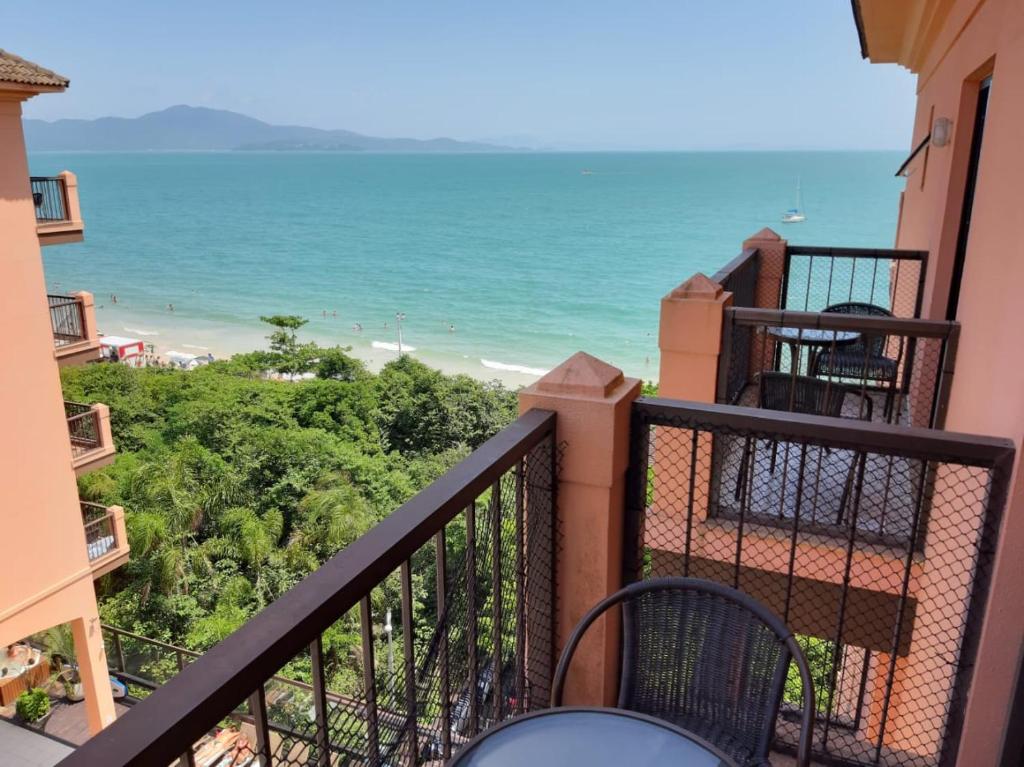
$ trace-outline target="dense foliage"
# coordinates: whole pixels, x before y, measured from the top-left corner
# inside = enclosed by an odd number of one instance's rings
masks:
[[[117,455],[114,465],[79,479],[82,499],[125,507],[131,553],[130,561],[99,584],[103,621],[143,635],[202,651],[216,643],[488,438],[515,416],[515,396],[497,384],[483,384],[465,376],[446,376],[407,356],[390,363],[373,375],[341,348],[325,349],[295,340],[296,317],[265,318],[279,329],[271,336],[271,351],[248,354],[193,370],[137,369],[108,364],[64,369],[62,375],[66,399],[109,404]],[[342,655],[357,638],[340,625],[337,635],[325,636],[326,651]],[[305,373],[314,379],[286,380]]]

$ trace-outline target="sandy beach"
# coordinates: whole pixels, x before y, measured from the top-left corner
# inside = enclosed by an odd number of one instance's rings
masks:
[[[215,360],[227,359],[233,355],[267,348],[268,330],[261,332],[251,327],[230,323],[216,323],[170,312],[160,317],[138,317],[117,305],[96,303],[97,322],[101,334],[124,336],[141,340],[159,357],[165,360],[169,351],[200,356],[212,355]],[[421,348],[411,340],[403,344],[403,352],[447,374],[465,374],[482,381],[498,381],[508,388],[517,389],[535,382],[546,371],[512,365],[486,359],[435,353]],[[351,348],[350,355],[365,363],[369,371],[378,372],[387,363],[398,357],[397,336],[393,338],[382,332],[363,331],[353,338],[351,333],[341,338],[300,331],[301,339],[314,341],[323,346],[338,345]]]

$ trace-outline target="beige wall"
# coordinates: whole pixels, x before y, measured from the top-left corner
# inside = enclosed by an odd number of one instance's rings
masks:
[[[927,157],[916,160],[905,188],[897,246],[930,250],[924,317],[944,318],[958,231],[978,84],[985,75],[993,76],[958,313],[962,327],[946,429],[1011,437],[1020,451],[1024,432],[1024,323],[1019,316],[1024,288],[1024,242],[1018,229],[1024,209],[1024,36],[1024,0],[957,0],[919,72],[917,112],[912,140],[915,145],[929,132],[933,118],[946,117],[954,121],[953,141],[947,147],[929,147]],[[998,557],[992,597],[967,716],[961,763],[994,764],[1011,695],[1013,673],[1024,633],[1020,591],[1024,583],[1024,488],[1017,470]]]
[[[6,94],[0,90],[0,281],[5,295],[0,304],[0,327],[4,328],[4,361],[0,368],[0,410],[5,438],[0,441],[0,490],[4,502],[0,525],[5,543],[5,571],[0,579],[0,647],[61,622],[73,623],[83,680],[88,685],[94,675],[106,678],[94,594],[54,348],[22,130],[20,101],[28,94]],[[114,717],[108,686],[105,699],[87,701],[90,724],[95,731]]]

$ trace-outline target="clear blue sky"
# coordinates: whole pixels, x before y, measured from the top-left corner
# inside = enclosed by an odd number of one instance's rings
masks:
[[[871,65],[861,60],[849,0],[516,0],[498,3],[487,0],[201,0],[133,0],[48,0],[42,3],[4,2],[0,8],[0,46],[69,76],[72,84],[67,94],[40,96],[27,104],[26,115],[37,118],[132,116],[182,103],[235,110],[272,122],[349,129],[373,135],[481,139],[565,148],[654,149],[809,148],[906,149],[910,142],[915,78],[893,65]]]

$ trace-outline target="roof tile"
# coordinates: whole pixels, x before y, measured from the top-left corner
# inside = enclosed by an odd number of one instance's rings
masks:
[[[33,63],[0,48],[0,82],[14,83],[28,85],[65,88],[69,83],[68,79],[50,70]]]

